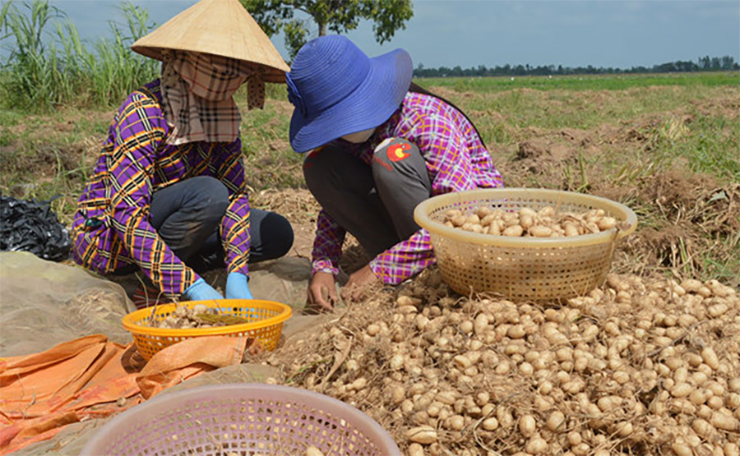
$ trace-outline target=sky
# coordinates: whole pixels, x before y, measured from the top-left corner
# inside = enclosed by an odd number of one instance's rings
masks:
[[[528,64],[532,66],[548,65],[609,67],[626,69],[636,66],[650,66],[673,61],[695,61],[702,56],[719,57],[729,55],[740,63],[740,0],[413,0],[414,16],[407,22],[405,30],[399,30],[390,42],[380,45],[376,43],[370,22],[362,22],[358,28],[346,35],[371,57],[402,47],[411,54],[415,67],[422,63],[425,67],[456,66],[467,67]],[[110,36],[108,22],[118,17],[120,0],[50,0],[51,4],[63,11],[79,30],[83,38]],[[161,24],[197,1],[193,0],[130,0],[133,4],[145,7],[154,23]],[[286,61],[289,57],[283,42],[283,37],[278,35],[271,39]]]

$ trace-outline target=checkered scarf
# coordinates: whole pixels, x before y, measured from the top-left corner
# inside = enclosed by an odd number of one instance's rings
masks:
[[[202,53],[167,51],[163,53],[162,76],[162,86],[165,115],[169,123],[175,126],[173,132],[167,140],[167,144],[176,145],[197,141],[218,142],[234,142],[238,137],[241,118],[239,110],[233,98],[234,93],[246,81],[248,85],[248,109],[263,108],[265,88],[259,67],[248,62]]]

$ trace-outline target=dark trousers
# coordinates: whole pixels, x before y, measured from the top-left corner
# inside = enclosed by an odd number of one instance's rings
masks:
[[[394,139],[375,150],[371,166],[352,155],[337,142],[307,156],[304,162],[304,175],[308,188],[324,210],[341,226],[359,240],[361,246],[373,257],[408,238],[420,228],[413,219],[413,211],[418,204],[431,196],[431,183],[424,159],[416,146],[403,139]]]
[[[150,222],[162,239],[179,258],[199,273],[224,266],[224,253],[219,234],[219,228],[229,203],[228,189],[218,180],[207,176],[199,176],[179,182],[154,193],[150,207]],[[293,245],[293,229],[287,219],[276,213],[253,208],[250,212],[250,253],[249,262],[253,263],[278,258],[286,254]]]

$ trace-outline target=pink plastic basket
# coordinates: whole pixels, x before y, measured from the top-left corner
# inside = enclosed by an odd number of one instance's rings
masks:
[[[159,456],[185,455],[216,456],[289,455],[304,456],[308,446],[314,446],[326,455],[367,456],[384,456],[401,454],[399,449],[389,434],[377,423],[361,411],[334,398],[299,388],[259,384],[227,384],[192,388],[172,393],[164,393],[117,416],[103,426],[82,450],[81,455],[136,455]]]

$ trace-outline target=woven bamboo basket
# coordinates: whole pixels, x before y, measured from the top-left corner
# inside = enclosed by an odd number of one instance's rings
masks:
[[[621,204],[604,198],[572,192],[541,189],[512,188],[508,189],[482,189],[438,195],[418,204],[414,214],[416,222],[429,232],[437,263],[443,279],[452,289],[461,294],[483,293],[501,295],[517,301],[558,301],[585,294],[602,284],[611,266],[612,256],[618,241],[635,231],[638,219],[632,210]],[[553,207],[556,212],[582,213],[592,209],[601,209],[628,227],[620,229],[616,228],[598,233],[570,237],[548,238],[521,237],[517,238],[469,232],[443,225],[445,213],[453,208],[469,214],[476,207],[485,207],[514,212],[526,207],[536,211],[546,206]]]

